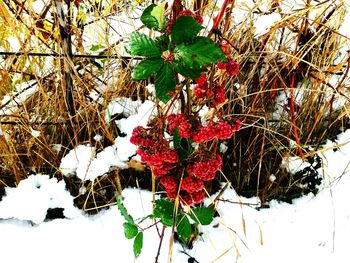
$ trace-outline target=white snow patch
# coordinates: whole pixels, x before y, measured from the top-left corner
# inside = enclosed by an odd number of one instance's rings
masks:
[[[43,175],[39,174],[29,176],[27,179],[20,181],[19,185],[15,188],[6,188],[6,194],[0,204],[0,218],[5,219],[12,219],[27,220],[37,224],[39,224],[43,222],[46,216],[47,210],[50,208],[64,208],[64,215],[68,218],[74,218],[80,215],[80,211],[73,206],[73,199],[69,192],[65,188],[65,183],[54,178],[50,179],[48,175]]]

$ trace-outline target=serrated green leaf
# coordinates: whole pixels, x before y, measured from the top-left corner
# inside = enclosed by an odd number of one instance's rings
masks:
[[[177,149],[179,149],[181,145],[181,139],[182,139],[180,135],[179,136],[178,128],[177,126],[174,130],[173,139],[174,148]]]
[[[168,50],[169,45],[170,41],[169,36],[165,35],[162,35],[155,38],[155,43],[160,47],[162,51],[164,51]]]
[[[160,218],[162,223],[166,226],[172,226],[173,224],[174,203],[174,201],[170,199],[166,199],[162,198],[155,201],[155,206],[153,212],[153,216],[156,218]]]
[[[153,59],[149,59],[141,61],[134,69],[132,73],[132,78],[135,80],[142,80],[146,79],[160,70],[164,63],[164,60],[161,58],[151,58]]]
[[[227,61],[226,57],[219,46],[207,37],[196,37],[192,43],[187,45],[183,43],[177,46],[174,51],[176,57],[179,61],[183,63],[184,67],[192,69],[195,69],[202,66],[223,61]]]
[[[131,215],[128,214],[127,210],[123,204],[121,200],[121,196],[117,196],[116,198],[117,204],[117,206],[121,214],[128,223],[133,224],[134,224],[134,221]]]
[[[156,18],[156,19],[158,23],[158,28],[163,30],[165,22],[164,19],[165,5],[166,3],[164,2],[160,4],[159,5],[154,7],[151,12],[151,15]]]
[[[135,237],[138,233],[138,229],[136,225],[131,223],[126,222],[123,224],[124,230],[124,234],[127,239],[131,239]]]
[[[189,16],[182,16],[177,19],[171,30],[171,41],[177,45],[186,42],[191,41],[203,28],[193,17]]]
[[[187,216],[183,214],[179,214],[177,218],[177,224],[176,228],[178,236],[179,236],[180,240],[186,243],[188,242],[191,236],[192,232],[191,225]]]
[[[155,57],[159,57],[162,55],[162,51],[160,48],[151,38],[144,34],[139,32],[134,32],[130,34],[129,39],[129,46],[127,50],[130,54],[136,56]]]
[[[156,5],[154,4],[152,4],[146,8],[142,14],[140,19],[145,26],[150,29],[156,29],[160,26],[159,25],[157,18],[152,15],[151,13],[154,8]]]
[[[205,225],[209,225],[213,220],[214,212],[213,208],[205,207],[198,207],[193,209],[192,209],[190,213],[190,217],[198,224]]]
[[[135,238],[134,240],[133,247],[134,256],[137,258],[141,253],[141,252],[143,245],[143,232],[139,232]]]
[[[157,74],[155,80],[156,95],[161,101],[165,103],[171,99],[171,95],[167,93],[175,90],[176,83],[173,69],[173,65],[165,62],[163,66]]]
[[[190,79],[195,79],[200,77],[201,73],[205,71],[205,69],[203,68],[187,68],[180,64],[175,64],[174,69],[175,67],[176,72],[177,72],[182,75],[182,76],[192,78]]]

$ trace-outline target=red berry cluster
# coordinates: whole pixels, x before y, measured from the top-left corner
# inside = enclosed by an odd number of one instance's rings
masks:
[[[193,92],[195,96],[196,97],[200,99],[207,99],[210,101],[209,105],[211,108],[225,102],[226,98],[225,97],[225,91],[224,86],[218,85],[214,85],[212,88],[207,81],[205,72],[204,74],[203,72],[200,77],[196,79],[196,84],[194,88]]]
[[[217,63],[217,67],[220,69],[225,71],[227,75],[232,76],[234,76],[238,74],[240,70],[239,67],[239,65],[233,60],[232,60],[228,62],[221,62]]]
[[[217,154],[214,158],[210,157],[205,158],[198,162],[196,162],[187,166],[186,170],[188,174],[194,176],[194,177],[203,181],[210,181],[214,179],[217,171],[221,170],[222,162],[221,156]]]
[[[173,149],[171,149],[168,142],[164,137],[164,136],[153,130],[138,126],[133,131],[130,141],[132,143],[139,146],[137,153],[141,157],[141,161],[151,167],[154,177],[161,177],[166,175],[175,167],[179,160],[177,152]]]
[[[224,121],[214,122],[210,122],[207,126],[203,126],[197,123],[192,123],[188,120],[184,114],[172,114],[167,117],[168,127],[169,133],[173,134],[176,127],[178,128],[179,135],[183,138],[192,138],[193,141],[197,143],[207,142],[212,140],[215,138],[222,140],[231,138],[234,132],[239,130],[241,128],[241,124],[240,120],[235,120],[233,125],[229,124],[230,123]]]

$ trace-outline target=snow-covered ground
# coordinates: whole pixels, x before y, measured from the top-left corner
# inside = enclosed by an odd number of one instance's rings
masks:
[[[217,208],[219,214],[209,226],[200,227],[201,236],[193,243],[193,247],[190,251],[175,241],[173,249],[173,262],[187,262],[190,256],[201,262],[347,262],[350,257],[348,246],[350,242],[350,208],[348,204],[350,199],[350,143],[350,129],[338,136],[337,144],[341,146],[334,151],[334,142],[328,142],[321,154],[323,161],[322,171],[323,181],[320,192],[315,196],[311,194],[294,200],[293,204],[281,203],[274,201],[270,202],[270,208],[257,209],[259,201],[256,197],[248,199],[238,196],[232,188],[228,188],[220,198],[226,201],[218,201]],[[6,188],[6,194],[0,204],[0,234],[1,262],[112,262],[133,262],[132,241],[125,239],[122,225],[124,221],[115,205],[94,216],[86,215],[73,206],[73,198],[67,191],[63,182],[45,175],[33,175],[22,181],[17,188]],[[125,189],[122,194],[125,205],[134,218],[139,218],[150,214],[152,209],[152,192],[136,189]],[[155,226],[144,231],[144,245],[141,255],[135,262],[154,262],[160,239]],[[167,262],[169,254],[170,227],[165,232],[164,240],[158,262]],[[48,208],[63,208],[64,219],[45,220]],[[291,167],[301,162],[293,159]],[[146,221],[142,223],[145,227],[153,221]],[[210,202],[209,197],[206,202]]]

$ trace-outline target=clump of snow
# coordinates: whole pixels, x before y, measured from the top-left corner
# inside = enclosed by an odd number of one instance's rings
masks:
[[[37,224],[42,223],[45,219],[48,208],[64,208],[64,215],[68,218],[74,218],[80,215],[81,212],[73,206],[73,199],[69,192],[65,189],[65,185],[64,181],[59,181],[55,178],[51,178],[47,175],[30,175],[27,179],[20,181],[19,185],[15,188],[6,188],[6,194],[0,204],[0,218],[5,219],[12,219],[27,220]]]
[[[31,131],[31,135],[36,138],[40,136],[40,131],[36,130],[35,130],[31,128],[30,131]]]
[[[258,37],[263,35],[268,32],[271,27],[273,27],[274,24],[280,21],[281,21],[282,18],[280,14],[278,13],[273,13],[266,15],[262,15],[257,18],[254,24],[255,30],[255,36]]]

